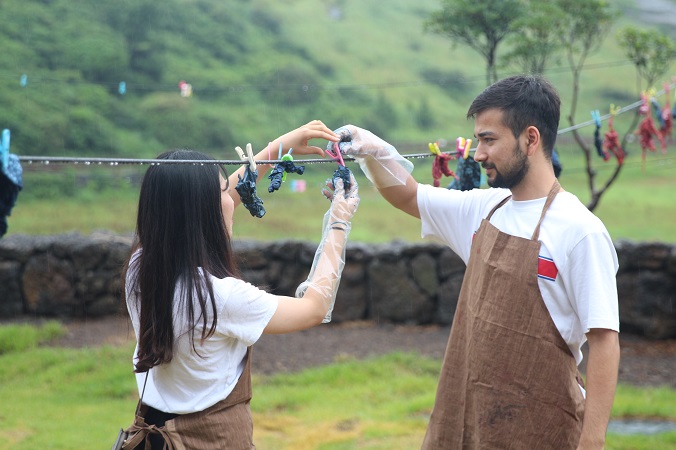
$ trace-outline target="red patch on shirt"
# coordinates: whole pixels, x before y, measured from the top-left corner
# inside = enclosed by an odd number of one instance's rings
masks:
[[[538,277],[546,279],[551,281],[555,281],[558,274],[558,269],[552,259],[541,256],[539,256],[538,261]]]

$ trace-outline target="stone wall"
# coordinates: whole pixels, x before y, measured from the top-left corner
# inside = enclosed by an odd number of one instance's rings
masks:
[[[16,318],[21,316],[70,317],[95,317],[124,312],[120,274],[130,250],[131,238],[98,233],[88,236],[73,234],[50,236],[11,235],[0,240],[0,318]],[[434,244],[407,244],[394,242],[389,244],[371,245],[350,242],[346,257],[347,261],[333,316],[335,322],[355,320],[374,320],[386,322],[418,324],[451,324],[465,268],[461,260],[447,248]],[[639,244],[623,241],[616,243],[620,264],[618,287],[622,330],[657,338],[676,338],[676,246],[656,243]],[[280,295],[294,295],[296,286],[305,280],[313,260],[316,244],[296,241],[271,242],[239,241],[234,245],[246,280]]]

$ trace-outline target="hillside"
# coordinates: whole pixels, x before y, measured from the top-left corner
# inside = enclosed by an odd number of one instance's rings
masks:
[[[26,155],[152,156],[167,147],[191,147],[214,153],[250,142],[261,148],[270,138],[318,117],[332,127],[354,122],[396,142],[420,142],[471,134],[471,128],[463,117],[468,103],[484,86],[484,65],[478,55],[439,36],[424,33],[422,23],[430,12],[439,8],[439,0],[388,0],[386,8],[382,3],[353,0],[253,0],[120,0],[113,2],[94,2],[87,0],[1,0],[0,7],[3,23],[0,29],[0,106],[0,127],[12,129],[12,151]],[[607,110],[609,103],[626,104],[636,99],[634,69],[623,57],[612,35],[605,37],[603,49],[589,59],[590,69],[584,72],[580,121],[588,120],[588,109]],[[632,0],[615,2],[627,13],[620,22],[635,20],[643,22],[663,15],[646,9],[647,3],[674,5],[666,0],[638,3]],[[561,89],[565,110],[571,78],[562,61],[546,74]],[[182,98],[177,84],[183,79],[192,85],[194,95]],[[120,81],[127,85],[122,94]]]

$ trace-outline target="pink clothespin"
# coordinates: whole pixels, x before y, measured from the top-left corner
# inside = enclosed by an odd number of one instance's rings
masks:
[[[333,142],[333,152],[327,148],[326,152],[331,156],[333,160],[337,162],[339,165],[344,167],[345,165],[339,146],[337,142]]]
[[[471,149],[472,139],[466,139],[463,137],[458,137],[456,141],[456,149],[458,156],[464,158],[462,159],[467,159],[469,155],[470,149]]]

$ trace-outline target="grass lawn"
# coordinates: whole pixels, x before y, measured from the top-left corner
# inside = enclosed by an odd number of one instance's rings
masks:
[[[433,403],[441,361],[406,353],[393,353],[364,361],[346,360],[296,373],[253,377],[254,395],[252,404],[255,426],[254,437],[258,449],[265,450],[419,449]],[[64,449],[62,450],[105,448],[111,444],[119,428],[130,424],[138,397],[130,362],[133,345],[79,349],[43,347],[36,344],[58,335],[58,326],[51,324],[37,331],[28,327],[0,326],[0,443],[0,450]],[[676,391],[668,388],[642,388],[620,385],[613,410],[613,417],[663,418],[676,421]],[[676,449],[676,431],[650,436],[609,435],[606,448],[612,450],[660,450]],[[21,336],[21,346],[7,345],[7,336]]]

